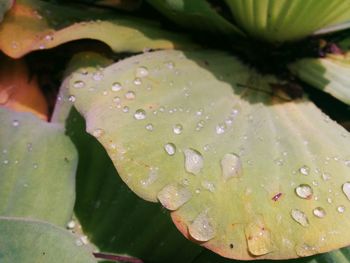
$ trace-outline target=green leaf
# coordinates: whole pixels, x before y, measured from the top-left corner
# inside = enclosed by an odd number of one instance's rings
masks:
[[[23,217],[44,220],[64,227],[72,215],[75,198],[75,174],[77,162],[77,154],[75,149],[68,137],[64,135],[64,127],[59,125],[43,121],[31,114],[14,112],[0,107],[0,119],[1,123],[0,136],[0,216]]]
[[[12,0],[2,0],[4,1],[0,2],[0,23],[3,19],[4,15],[12,6],[14,1]]]
[[[157,204],[149,203],[139,198],[129,190],[119,177],[111,161],[102,146],[90,135],[85,132],[84,119],[74,110],[68,119],[67,130],[79,152],[79,164],[77,174],[77,199],[75,207],[75,213],[85,233],[94,244],[102,251],[135,256],[147,262],[173,262],[190,263],[198,255],[202,248],[188,241],[180,234],[172,223],[167,213]]]
[[[314,87],[319,89],[325,92],[330,94],[341,101],[350,105],[350,89],[349,85],[350,77],[350,51],[344,55],[334,55],[330,54],[323,58],[307,58],[299,60],[289,66],[290,71],[301,79]]]
[[[172,218],[179,230],[187,237],[225,257],[241,259],[267,258],[278,259],[306,256],[332,250],[349,244],[350,205],[348,176],[350,167],[350,137],[348,132],[327,117],[306,98],[295,101],[288,100],[287,94],[271,89],[269,83],[278,83],[274,77],[260,75],[225,53],[210,51],[197,52],[159,51],[132,57],[89,74],[75,73],[67,80],[70,93],[76,97],[75,106],[86,120],[87,131],[98,139],[107,151],[122,178],[136,194],[147,200],[160,202],[172,212]],[[78,81],[85,83],[83,88],[73,86]]]
[[[186,38],[174,33],[168,32],[160,29],[158,24],[146,20],[131,18],[110,12],[76,6],[65,6],[39,0],[17,0],[13,9],[8,14],[0,27],[0,49],[6,54],[11,57],[18,58],[32,51],[37,50],[51,48],[70,41],[81,39],[90,39],[99,40],[105,43],[115,52],[138,52],[148,49],[162,49],[194,47]]]
[[[216,11],[207,1],[199,0],[171,0],[167,1],[161,0],[148,0],[148,2],[165,15],[170,19],[184,27],[194,28],[203,31],[205,30],[210,31],[213,33],[221,33],[225,35],[231,35],[235,36],[240,35],[244,35],[240,29],[231,23],[219,14]]]
[[[229,6],[237,24],[245,30],[251,36],[273,42],[280,42],[300,39],[308,36],[320,29],[345,22],[350,20],[350,2],[342,0],[310,0],[306,1],[302,0],[225,0]]]
[[[0,261],[3,263],[23,262],[28,263],[42,263],[46,262],[55,263],[67,262],[74,263],[93,263],[97,261],[93,257],[92,252],[84,246],[78,246],[77,244],[78,237],[70,233],[66,230],[45,222],[20,218],[6,217],[0,217]]]

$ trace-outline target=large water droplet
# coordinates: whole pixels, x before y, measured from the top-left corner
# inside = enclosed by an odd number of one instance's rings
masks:
[[[317,252],[316,248],[304,243],[305,244],[303,244],[296,246],[295,251],[296,249],[296,254],[301,257],[305,257],[313,255],[317,253]]]
[[[143,109],[140,109],[136,110],[136,111],[134,115],[134,118],[137,120],[142,120],[146,118],[146,113]]]
[[[347,198],[350,200],[350,182],[347,182],[343,184],[342,189]]]
[[[82,80],[78,80],[74,82],[73,87],[76,88],[81,88],[85,87],[85,82],[81,81]]]
[[[123,88],[121,84],[118,82],[116,82],[112,84],[111,89],[111,90],[115,92],[119,91]]]
[[[319,218],[324,218],[326,216],[326,212],[322,207],[318,207],[314,209],[313,212],[314,215]]]
[[[183,129],[183,126],[180,124],[175,124],[173,127],[173,132],[176,134],[181,134]]]
[[[147,68],[145,67],[138,67],[136,70],[136,77],[138,78],[142,78],[148,76],[149,73]]]
[[[186,149],[184,150],[185,160],[185,167],[186,171],[195,175],[199,174],[204,164],[203,156],[197,151],[193,149]]]
[[[198,215],[193,222],[189,227],[189,233],[191,237],[198,241],[204,242],[209,240],[215,237],[216,233],[215,229],[212,223],[210,218],[208,216],[208,211],[204,211]]]
[[[311,187],[312,186],[310,186],[306,184],[302,184],[297,187],[296,187],[295,191],[298,197],[299,196],[300,198],[307,199],[311,199],[312,195],[313,195],[313,191]]]
[[[252,223],[247,225],[245,229],[245,233],[247,241],[248,247],[250,253],[257,256],[262,255],[264,255],[272,251],[272,245],[270,231],[267,230],[264,225],[259,222],[257,223]]]
[[[172,156],[173,155],[176,153],[176,146],[172,143],[168,143],[164,145],[164,149],[168,155]]]
[[[301,211],[297,209],[292,209],[291,212],[291,217],[297,222],[301,225],[305,227],[306,227],[310,224],[309,223],[308,219],[304,212]]]
[[[239,177],[241,174],[242,170],[242,166],[240,157],[238,155],[229,153],[230,154],[225,154],[221,161],[221,163],[222,175],[225,180],[235,177]]]
[[[191,194],[189,190],[185,187],[177,184],[171,184],[166,186],[159,192],[157,196],[162,205],[166,208],[170,210],[175,210],[177,209],[184,204],[191,198]]]

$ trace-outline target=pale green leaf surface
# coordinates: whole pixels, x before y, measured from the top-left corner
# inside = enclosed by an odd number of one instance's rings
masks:
[[[13,0],[2,0],[0,3],[0,22],[2,21],[5,14],[11,7],[13,4]]]
[[[148,2],[170,19],[175,22],[185,27],[194,28],[201,30],[205,30],[210,31],[214,33],[221,33],[225,35],[235,36],[239,35],[243,35],[242,31],[219,14],[217,12],[207,1],[199,0],[173,0],[169,1],[159,0],[148,0]]]
[[[254,37],[264,39],[273,42],[279,42],[297,40],[308,36],[320,29],[345,22],[350,20],[350,1],[345,0],[310,0],[306,1],[302,0],[225,0],[229,6],[234,17],[238,25],[244,29],[248,34]]]
[[[0,262],[5,263],[60,263],[64,262],[75,263],[96,263],[91,251],[85,246],[78,246],[76,242],[79,237],[70,233],[66,230],[45,222],[41,221],[10,217],[4,217],[0,216]]]
[[[18,58],[32,51],[36,50],[52,48],[64,43],[75,40],[84,39],[88,39],[99,40],[105,43],[115,52],[140,52],[146,49],[164,49],[194,47],[194,44],[190,43],[188,39],[177,34],[162,30],[157,23],[152,22],[145,20],[123,16],[117,13],[103,12],[100,10],[83,8],[75,6],[65,6],[39,0],[18,0],[5,19],[0,25],[0,49],[6,54],[11,57]]]
[[[259,75],[227,54],[213,51],[193,53],[184,53],[177,51],[161,51],[132,57],[90,74],[74,73],[69,80],[69,92],[76,97],[75,105],[86,120],[88,132],[94,135],[104,146],[122,178],[134,192],[146,200],[155,201],[160,200],[164,206],[174,211],[172,217],[179,230],[187,237],[226,257],[241,259],[267,258],[278,259],[298,257],[329,251],[349,244],[350,202],[341,189],[348,180],[350,152],[349,133],[326,116],[308,100],[289,101],[280,94],[273,96],[269,84],[277,81],[273,78]],[[84,81],[84,88],[74,88],[75,81]],[[305,184],[310,188],[298,189],[299,197],[296,193],[297,187]],[[114,83],[119,83],[122,89],[113,90]],[[96,74],[103,77],[96,80]]]
[[[75,212],[84,232],[95,245],[102,251],[134,256],[147,262],[190,263],[204,249],[185,239],[172,223],[168,213],[157,204],[146,202],[135,195],[119,177],[113,164],[101,144],[85,131],[84,119],[74,110],[67,121],[67,132],[79,151],[79,163],[77,173],[77,201],[75,205]]]
[[[333,55],[329,54],[324,58],[307,58],[299,60],[289,66],[290,70],[301,79],[306,82],[312,86],[330,94],[341,101],[350,105],[350,53],[342,55]]]
[[[68,137],[64,135],[64,127],[56,124],[48,123],[39,119],[30,113],[22,113],[14,112],[4,108],[0,108],[0,118],[1,122],[0,137],[0,216],[23,217],[44,220],[64,227],[72,215],[75,198],[75,174],[77,162],[77,154],[73,144]]]

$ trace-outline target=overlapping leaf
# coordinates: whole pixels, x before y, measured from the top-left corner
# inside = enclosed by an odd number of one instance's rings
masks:
[[[64,227],[72,215],[75,198],[75,173],[77,162],[77,155],[74,147],[69,138],[64,135],[64,129],[61,125],[47,123],[41,120],[29,113],[21,113],[13,112],[4,108],[0,108],[0,118],[1,122],[0,137],[0,216],[23,217],[44,220]]]
[[[92,252],[87,249],[87,247],[83,247],[76,242],[78,238],[67,231],[51,224],[45,222],[20,218],[6,217],[0,216],[0,259],[2,263],[24,262],[29,263],[42,263],[46,262],[55,263],[67,262],[76,263],[93,263],[97,261],[93,257]]]
[[[79,71],[73,74],[69,82],[70,93],[75,99],[75,105],[86,119],[88,132],[95,136],[104,146],[121,176],[131,189],[146,200],[159,201],[172,212],[172,217],[179,230],[188,238],[194,240],[226,257],[246,259],[261,258],[289,258],[311,255],[348,245],[349,199],[348,180],[350,152],[348,132],[325,116],[309,100],[289,101],[286,94],[272,90],[269,84],[278,82],[273,77],[261,76],[244,66],[234,58],[218,52],[185,53],[172,51],[163,51],[133,57],[89,74]]]
[[[0,49],[9,56],[17,58],[22,56],[30,51],[51,48],[70,41],[81,39],[90,39],[99,40],[107,44],[114,52],[138,52],[148,49],[164,49],[177,47],[192,46],[186,39],[176,34],[161,30],[157,24],[140,19],[132,19],[122,16],[117,13],[110,13],[79,7],[59,5],[41,0],[18,0],[5,19],[0,25]]]
[[[350,89],[349,85],[350,77],[350,53],[347,53],[343,55],[334,55],[330,54],[323,58],[308,58],[302,59],[290,65],[291,71],[295,74],[301,79],[314,87],[319,89],[330,94],[345,103],[350,104]]]

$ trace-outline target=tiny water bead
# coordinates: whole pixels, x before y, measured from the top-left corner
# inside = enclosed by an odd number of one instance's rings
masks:
[[[222,124],[218,124],[215,128],[217,134],[219,135],[225,133],[226,129],[227,128],[225,123],[220,123]]]
[[[73,85],[74,88],[84,88],[85,86],[85,82],[81,81],[82,80],[78,80],[74,82]]]
[[[343,184],[342,188],[343,192],[350,201],[350,182],[347,182]]]
[[[13,120],[12,122],[12,126],[17,127],[18,127],[20,123],[19,120]]]
[[[203,167],[204,163],[203,156],[197,151],[193,149],[189,148],[184,150],[185,160],[185,169],[186,171],[195,175],[199,174]]]
[[[76,224],[74,220],[70,220],[67,224],[67,226],[66,224],[67,229],[75,229],[73,228],[77,225]]]
[[[165,186],[157,195],[158,200],[159,200],[163,206],[169,210],[176,210],[188,201],[189,201],[191,197],[191,193],[186,187],[176,184],[172,184]]]
[[[135,78],[133,82],[135,85],[141,85],[142,84],[142,80],[139,78]]]
[[[303,212],[300,210],[296,209],[292,209],[291,212],[291,217],[297,222],[301,225],[305,227],[307,227],[309,225],[309,221],[307,217],[304,212]]]
[[[238,155],[229,153],[230,154],[225,154],[221,161],[221,163],[222,175],[225,180],[235,177],[239,177],[241,175],[242,171],[242,166],[240,157]]]
[[[307,166],[306,165],[302,166],[300,169],[299,167],[299,172],[304,175],[306,176],[309,175],[310,171],[310,168]]]
[[[148,131],[153,131],[154,127],[153,124],[149,123],[145,126],[145,129]]]
[[[167,143],[164,145],[164,149],[167,154],[171,156],[175,154],[176,152],[176,146],[172,143]]]
[[[174,134],[178,134],[177,135],[181,134],[183,130],[183,126],[180,124],[176,124],[173,126],[173,130]]]
[[[314,216],[318,217],[319,218],[324,218],[326,215],[326,211],[321,207],[316,207],[313,211]]]
[[[74,102],[76,101],[76,97],[73,95],[69,95],[68,97],[68,101],[73,103]]]
[[[207,241],[215,237],[216,233],[215,229],[208,215],[208,211],[203,211],[196,217],[192,223],[188,228],[190,234],[192,238],[198,241],[203,242]]]
[[[134,100],[136,97],[136,95],[134,91],[129,91],[124,94],[126,95],[124,95],[127,100]]]
[[[99,138],[100,137],[104,134],[104,130],[99,128],[97,129],[95,129],[92,133],[92,134],[95,138]]]
[[[118,82],[114,82],[111,87],[111,90],[115,92],[119,91],[123,88],[121,84]]]
[[[201,183],[201,184],[203,188],[213,193],[214,191],[215,193],[215,187],[214,183],[213,183],[209,181],[206,180]]]
[[[305,199],[311,199],[312,195],[313,195],[313,191],[311,187],[307,184],[302,184],[297,187],[296,186],[295,193],[296,193],[298,197]]]
[[[134,114],[134,118],[137,120],[144,120],[146,117],[146,112],[142,109],[138,109]]]
[[[145,67],[138,67],[136,70],[136,77],[138,78],[142,78],[148,76],[149,72],[147,68]]]
[[[345,211],[345,206],[341,206],[343,205],[337,207],[337,211],[340,213],[344,213]]]

